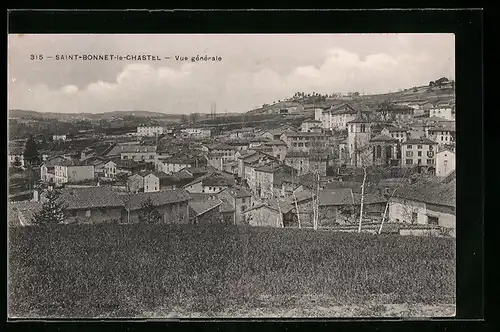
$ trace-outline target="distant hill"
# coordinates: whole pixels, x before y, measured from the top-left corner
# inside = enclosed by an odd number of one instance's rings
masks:
[[[154,118],[175,119],[179,119],[183,116],[180,114],[170,114],[155,112],[135,110],[133,111],[116,111],[101,113],[92,114],[90,113],[51,113],[39,112],[28,110],[23,110],[15,109],[13,110],[9,110],[9,118],[20,118],[43,119],[107,119],[133,116],[140,117]]]

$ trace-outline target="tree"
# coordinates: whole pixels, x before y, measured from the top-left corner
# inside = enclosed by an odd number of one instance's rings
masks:
[[[17,169],[19,169],[22,165],[21,160],[20,162],[19,157],[16,156],[12,164],[13,167]]]
[[[429,87],[434,87],[435,84],[434,81],[430,81],[429,83]]]
[[[142,223],[146,223],[151,224],[156,223],[160,223],[162,220],[161,214],[157,211],[150,197],[146,201],[141,204],[141,211],[139,214],[139,222]]]
[[[46,202],[43,203],[41,211],[37,213],[35,213],[31,221],[34,225],[51,225],[63,223],[67,217],[67,209],[64,203],[60,199],[60,192],[56,189],[47,191]]]
[[[37,164],[39,160],[39,156],[38,152],[37,145],[33,137],[34,136],[30,136],[26,143],[25,148],[23,155],[24,155],[24,160],[30,165],[35,165]]]
[[[187,115],[186,114],[182,114],[181,117],[181,123],[187,123],[189,120]]]

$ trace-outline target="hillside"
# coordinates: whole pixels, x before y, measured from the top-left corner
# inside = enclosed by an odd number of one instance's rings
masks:
[[[339,96],[334,97],[326,96],[310,95],[299,97],[295,96],[279,102],[269,105],[266,104],[259,108],[254,109],[247,112],[249,114],[279,114],[280,110],[285,108],[297,110],[299,113],[315,107],[325,107],[354,100],[363,102],[369,105],[378,103],[383,101],[402,102],[412,102],[410,101],[421,102],[426,101],[433,102],[437,101],[455,99],[455,88],[447,86],[439,87],[432,87],[427,85],[409,88],[399,91],[380,94],[365,95]]]

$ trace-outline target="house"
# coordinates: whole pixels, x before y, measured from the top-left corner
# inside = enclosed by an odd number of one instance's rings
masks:
[[[132,175],[128,177],[127,182],[127,187],[129,191],[130,192],[135,193],[140,192],[144,190],[144,177],[140,174],[137,173]]]
[[[406,129],[399,127],[391,126],[389,126],[382,129],[381,134],[388,136],[397,140],[401,143],[405,142],[408,138],[408,132]]]
[[[66,141],[67,139],[67,135],[53,135],[52,138],[53,141]]]
[[[160,176],[161,178],[160,172],[157,173],[153,172],[149,172],[143,176],[144,186],[143,185],[144,192],[156,192],[160,191]],[[162,174],[166,175],[165,173]]]
[[[443,177],[447,176],[448,175],[455,170],[455,153],[449,149],[443,149],[436,153],[436,176]]]
[[[293,151],[293,150],[287,152],[284,162],[287,165],[297,170],[298,171],[298,175],[301,175],[309,173],[309,154],[308,152],[300,151]]]
[[[104,164],[104,177],[107,178],[115,178],[115,177],[117,173],[117,164],[113,161],[111,160]]]
[[[78,161],[64,160],[66,161],[61,161],[54,164],[54,182],[57,184],[61,184],[71,182],[78,182],[88,180],[92,180],[95,178],[94,167],[93,165],[89,165]]]
[[[319,219],[319,225],[325,226],[339,224],[348,224],[354,222],[354,206],[355,202],[354,195],[351,188],[339,188],[335,189],[324,189],[319,191],[318,199]]]
[[[272,163],[255,168],[255,181],[252,183],[250,183],[250,188],[259,196],[263,198],[271,198],[275,196],[274,184],[275,178],[286,175],[293,176],[297,176],[297,170],[294,169],[286,165],[280,164],[276,164]]]
[[[207,128],[184,128],[186,129],[181,129],[181,133],[183,133],[187,135],[187,137],[195,138],[200,139],[207,138],[211,137],[211,129]]]
[[[243,179],[245,179],[250,183],[254,183],[254,169],[263,165],[263,164],[267,164],[273,162],[278,163],[278,160],[273,156],[259,151],[254,153],[243,156],[238,160],[238,176]]]
[[[284,127],[282,128],[277,128],[269,130],[262,132],[261,137],[265,138],[269,140],[280,140],[281,135],[285,132],[290,131],[292,131],[290,127]]]
[[[250,141],[245,139],[232,139],[234,140],[227,141],[226,144],[235,148],[236,150],[237,151],[246,150],[248,149],[250,145]]]
[[[229,133],[229,138],[233,138],[232,139],[236,138],[240,138],[240,139],[252,137],[254,136],[254,128],[252,127],[248,128],[244,128],[232,130],[230,134]]]
[[[414,116],[414,112],[415,112],[414,108],[408,106],[395,104],[391,104],[388,106],[382,106],[375,110],[375,111],[385,122],[389,121],[393,122],[406,123],[412,120]]]
[[[260,204],[250,207],[246,210],[242,212],[242,217],[243,223],[247,223],[252,226],[267,227],[281,227],[281,222],[282,217],[278,207],[276,205],[264,204],[260,203]]]
[[[123,213],[123,201],[117,193],[111,189],[106,187],[87,187],[83,188],[65,188],[60,190],[60,195],[58,199],[66,208],[68,212],[68,223],[98,223],[113,222],[121,220]],[[40,194],[40,201],[43,202],[46,200],[46,193]]]
[[[265,143],[264,141],[263,146],[269,148],[268,153],[269,154],[277,158],[278,160],[283,161],[285,158],[287,151],[287,145],[284,141],[280,140],[271,140],[266,142]]]
[[[252,193],[243,188],[228,188],[223,190],[216,194],[218,198],[230,204],[234,211],[235,217],[235,221],[237,224],[241,224],[243,219],[242,218],[242,212],[246,210],[253,205]]]
[[[146,146],[135,144],[126,144],[120,145],[116,144],[105,156],[110,157],[120,156],[120,159],[125,160],[141,161],[154,163],[157,155],[157,145]]]
[[[208,164],[213,167],[219,170],[223,170],[226,163],[230,162],[235,161],[235,154],[237,150],[236,148],[230,145],[223,143],[219,143],[209,147],[210,151],[208,157]]]
[[[160,126],[138,126],[137,128],[137,132],[136,136],[143,137],[151,137],[160,136],[167,133],[167,128]]]
[[[456,223],[456,179],[452,179],[450,182],[438,183],[418,183],[404,187],[397,191],[390,200],[388,209],[389,221],[413,224],[441,226],[443,230],[447,231],[453,236],[455,235]]]
[[[219,174],[213,173],[209,173],[209,174],[202,176],[187,184],[182,187],[190,193],[217,193],[227,188],[234,184],[229,178]]]
[[[122,174],[130,175],[138,172],[151,170],[152,167],[151,164],[143,162],[137,162],[133,160],[114,159],[113,161],[116,165],[116,173],[117,175]]]
[[[145,192],[124,196],[125,204],[125,213],[121,219],[129,223],[139,222],[139,217],[143,209],[143,204],[150,200],[155,208],[160,214],[164,223],[174,223],[185,224],[189,223],[189,216],[188,203],[191,198],[187,192],[181,189],[175,189],[156,192]]]
[[[288,149],[292,150],[301,151],[306,151],[306,152],[317,149],[323,149],[326,147],[328,140],[328,136],[322,133],[312,132],[286,132],[281,135],[280,139],[287,144]]]
[[[186,168],[192,167],[191,166],[193,162],[194,161],[183,158],[177,158],[172,157],[168,158],[162,158],[157,160],[156,167],[157,170],[163,172],[167,174],[170,174],[178,172]]]
[[[288,198],[284,201],[279,203],[280,209],[283,216],[283,223],[285,227],[296,226],[300,223],[301,227],[312,227],[313,215],[313,199],[314,195],[310,192],[306,190],[294,192],[294,195]]]
[[[321,131],[321,128],[322,122],[319,120],[312,119],[308,119],[304,121],[303,121],[301,125],[301,132],[310,132],[312,128],[319,127]]]
[[[190,219],[190,223],[195,224],[214,224],[223,223],[224,221],[221,214],[221,209],[222,201],[218,199],[214,200],[192,201],[189,202]]]
[[[323,109],[315,109],[315,120],[321,121],[321,127],[326,129],[343,130],[347,128],[347,122],[354,120],[359,113],[369,112],[370,110],[367,106],[362,103],[343,103],[339,104],[334,104],[330,106]]]
[[[402,145],[401,150],[401,157],[402,155],[401,163],[402,167],[425,166],[429,168],[435,168],[435,155],[437,147],[437,143],[426,138],[420,138],[418,139],[409,139]]]
[[[452,115],[452,109],[451,105],[447,104],[438,104],[428,110],[428,113],[429,117],[438,117],[443,118],[447,120],[453,120],[454,118]]]
[[[454,124],[448,124],[427,128],[427,137],[440,145],[454,144],[456,136],[456,133]]]

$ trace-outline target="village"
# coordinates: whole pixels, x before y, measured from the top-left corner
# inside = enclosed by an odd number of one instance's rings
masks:
[[[11,226],[24,226],[32,224],[53,190],[59,193],[57,200],[63,203],[65,211],[64,223],[134,223],[153,218],[150,222],[192,224],[218,223],[283,228],[307,228],[336,231],[361,231],[380,233],[455,235],[455,107],[453,94],[427,98],[374,99],[352,95],[346,98],[297,94],[285,102],[276,103],[247,113],[255,117],[276,116],[265,124],[239,120],[231,126],[217,122],[217,114],[208,115],[212,122],[186,118],[179,123],[141,123],[131,130],[97,132],[93,127],[73,133],[57,133],[48,138],[32,133],[31,138],[9,141],[9,182],[12,189],[18,178],[29,175],[28,185],[19,190],[10,190],[9,218]],[[123,118],[113,118],[108,127],[123,128]],[[448,90],[454,82],[444,79],[438,82]]]

